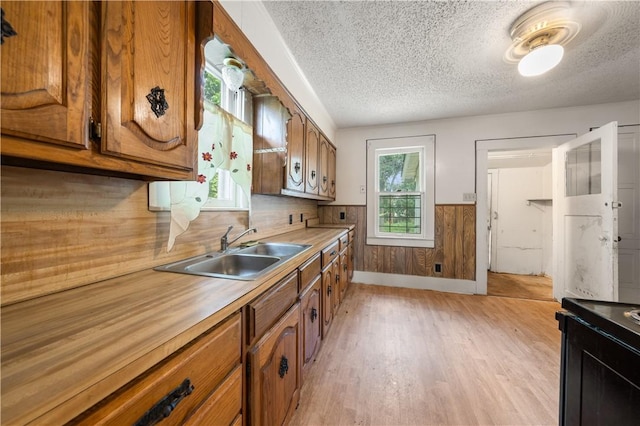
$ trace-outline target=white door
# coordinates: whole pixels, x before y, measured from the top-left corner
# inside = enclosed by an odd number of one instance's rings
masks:
[[[619,302],[640,304],[640,126],[621,126],[618,130],[618,197],[622,204],[619,214],[618,229],[621,240],[618,245],[619,275]]]
[[[612,301],[618,301],[618,221],[617,174],[617,122],[613,122],[561,145],[553,150],[554,190],[553,194],[554,210],[553,232],[554,236],[554,297],[559,300],[563,297],[568,297]]]

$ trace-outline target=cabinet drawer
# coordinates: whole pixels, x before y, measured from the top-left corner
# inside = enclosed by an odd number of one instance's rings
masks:
[[[242,407],[242,369],[239,365],[224,382],[219,387],[186,422],[185,425],[231,425],[240,415]]]
[[[282,280],[271,289],[254,301],[248,305],[248,343],[259,337],[272,325],[295,303],[298,295],[298,273],[295,271]]]
[[[299,268],[300,288],[300,292],[304,291],[305,288],[313,281],[315,277],[319,275],[321,271],[321,261],[320,252],[312,258]]]
[[[339,248],[339,242],[338,240],[333,243],[322,250],[322,268],[325,269],[338,254]]]
[[[349,243],[349,234],[347,233],[343,234],[345,235],[340,236],[339,243],[339,250],[342,251],[346,248]]]
[[[170,415],[163,420],[163,425],[182,424],[225,378],[236,366],[240,365],[241,355],[241,326],[239,314],[234,314],[231,318],[139,377],[69,423],[92,425],[100,424],[115,425],[135,424],[161,400],[181,387],[193,386],[191,393],[183,397],[175,406]],[[189,384],[185,383],[188,378]]]

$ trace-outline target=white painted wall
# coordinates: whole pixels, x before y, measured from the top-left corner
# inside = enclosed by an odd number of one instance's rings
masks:
[[[494,272],[498,272],[531,275],[547,275],[551,270],[545,270],[551,254],[552,230],[549,226],[551,217],[550,211],[552,207],[550,201],[543,201],[543,193],[550,191],[545,188],[545,171],[549,171],[550,167],[519,167],[494,169],[492,175],[497,181],[495,198],[497,202],[493,210],[498,213],[492,227],[495,233],[496,255],[491,267]]]
[[[491,115],[477,116],[380,126],[343,129],[338,129],[334,142],[338,148],[337,163],[337,194],[334,204],[345,205],[366,205],[366,194],[360,194],[360,185],[366,185],[366,140],[372,138],[383,138],[429,134],[436,134],[436,204],[462,203],[462,194],[475,192],[475,140],[536,136],[564,134],[584,134],[592,127],[603,125],[611,121],[617,121],[621,124],[634,124],[640,122],[640,100],[616,103]]]
[[[318,98],[314,90],[304,76],[277,29],[273,21],[261,2],[255,1],[221,0],[220,3],[230,16],[269,65],[288,90],[329,139],[335,143],[335,124]]]

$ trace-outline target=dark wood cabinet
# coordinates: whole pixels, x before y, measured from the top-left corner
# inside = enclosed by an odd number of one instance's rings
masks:
[[[1,95],[2,134],[16,136],[48,143],[84,149],[88,148],[89,102],[90,9],[92,5],[88,2],[45,1],[3,2],[3,34],[5,19],[14,30],[15,35],[4,37],[1,62]],[[19,142],[3,140],[3,153],[27,157],[35,155],[27,150],[21,151]]]
[[[571,299],[563,299],[562,306],[571,312],[558,312],[556,316],[562,333],[560,404],[560,425],[637,425],[640,415],[640,326],[624,315],[625,309],[629,311],[633,308],[609,302],[582,301]]]
[[[194,45],[195,5],[190,1],[107,1],[102,3],[103,26],[102,45],[102,131],[101,148],[103,153],[136,161],[189,171],[194,168],[197,139],[194,122],[193,99],[195,91],[194,78],[195,49]]]
[[[286,179],[285,185],[285,189],[292,191],[304,192],[305,162],[304,153],[304,149],[306,130],[306,117],[302,111],[296,109],[291,112],[291,117],[287,124],[287,134],[286,138],[287,142]]]
[[[305,151],[305,193],[319,195],[318,180],[319,182],[318,175],[319,170],[318,163],[318,156],[320,140],[320,133],[317,127],[311,121],[307,119],[306,124]]]
[[[270,95],[260,95],[253,98],[254,115],[253,119],[254,123],[253,128],[254,135],[253,142],[254,153],[253,158],[252,183],[252,191],[259,194],[272,195],[280,195],[285,181],[290,175],[285,175],[285,166],[291,161],[288,159],[287,124],[292,118],[277,97]]]
[[[321,339],[321,325],[322,321],[321,314],[321,293],[322,289],[321,282],[321,275],[316,275],[311,284],[300,296],[302,313],[302,333],[303,355],[303,378],[311,365],[320,347]]]
[[[301,383],[300,306],[298,302],[269,330],[251,350],[249,356],[249,402],[251,409],[251,421],[252,426],[269,425],[282,425],[290,419],[298,403]]]
[[[186,180],[193,179],[197,138],[194,121],[195,71],[195,3],[191,1],[164,1],[152,2],[131,0],[94,2],[77,1],[9,2],[3,5],[6,20],[15,28],[16,35],[7,38],[2,47],[2,156],[39,161],[39,167],[67,170],[69,165],[85,171],[100,170],[117,175],[123,174],[164,179]],[[28,161],[13,161],[20,165],[29,165]]]

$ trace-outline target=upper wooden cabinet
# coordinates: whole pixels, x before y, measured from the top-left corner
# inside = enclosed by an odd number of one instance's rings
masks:
[[[291,117],[287,124],[287,153],[285,189],[295,191],[304,192],[305,161],[304,160],[304,148],[306,129],[306,118],[303,112],[295,108],[291,113]]]
[[[320,133],[317,127],[311,121],[307,119],[306,126],[305,151],[305,193],[312,194],[319,194],[318,181],[318,153],[320,141]]]
[[[253,97],[254,114],[253,119],[253,141],[254,157],[252,173],[252,188],[253,192],[261,194],[280,195],[285,180],[284,173],[286,162],[285,158],[287,154],[286,124],[291,116],[287,110],[275,96],[263,95]]]
[[[89,109],[88,96],[89,22],[90,2],[45,1],[33,2],[29,1],[17,2],[3,2],[3,37],[1,67],[1,98],[2,134],[34,139],[42,142],[86,148],[88,144],[87,130]],[[14,35],[5,35],[5,20],[13,29]]]
[[[329,192],[328,196],[335,200],[336,194],[336,163],[337,157],[336,148],[329,144],[328,159],[328,164],[329,172],[328,170],[329,184]]]
[[[194,92],[194,32],[195,7],[193,2],[185,1],[103,1],[102,68],[103,95],[102,104],[102,134],[101,147],[103,152],[142,162],[189,170],[193,168],[197,141],[194,127],[193,102]]]
[[[195,70],[195,6],[193,1],[174,2],[120,1],[89,2],[85,1],[3,2],[3,30],[10,25],[15,35],[3,35],[1,97],[3,142],[1,148],[2,157],[44,161],[52,168],[72,166],[154,178],[192,179],[197,141],[194,122]],[[89,134],[91,118],[103,129]],[[19,165],[29,165],[28,161],[20,160]]]

